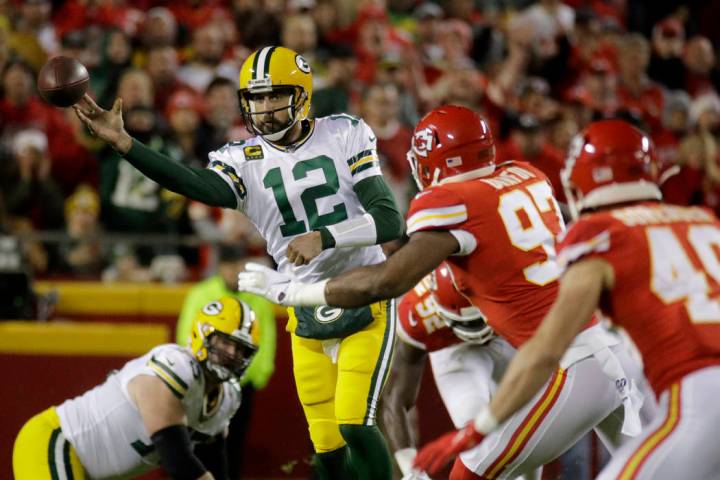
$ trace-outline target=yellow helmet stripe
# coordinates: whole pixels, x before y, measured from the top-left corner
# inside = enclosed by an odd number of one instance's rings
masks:
[[[253,67],[255,74],[255,79],[260,80],[264,79],[269,72],[270,58],[272,54],[276,47],[264,47],[256,56]]]

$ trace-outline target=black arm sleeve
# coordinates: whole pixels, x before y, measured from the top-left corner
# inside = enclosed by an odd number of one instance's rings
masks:
[[[207,471],[194,454],[192,448],[190,437],[187,427],[183,425],[171,425],[156,432],[150,437],[159,454],[160,458],[161,464],[173,480],[196,480]]]
[[[173,161],[166,156],[151,149],[134,138],[132,146],[124,158],[146,176],[165,188],[194,200],[202,202],[208,205],[236,209],[237,203],[235,195],[230,186],[214,172],[203,168],[193,168]]]
[[[201,443],[196,445],[195,449],[195,453],[197,457],[216,480],[224,480],[228,479],[228,465],[226,439],[222,434],[218,434],[208,443]]]

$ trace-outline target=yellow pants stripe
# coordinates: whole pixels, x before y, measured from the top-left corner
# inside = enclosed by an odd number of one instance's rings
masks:
[[[669,436],[679,423],[680,418],[681,392],[680,383],[675,383],[670,388],[670,396],[667,416],[664,423],[652,434],[647,438],[630,458],[624,467],[618,478],[620,480],[632,480],[639,472],[640,468],[658,446]]]

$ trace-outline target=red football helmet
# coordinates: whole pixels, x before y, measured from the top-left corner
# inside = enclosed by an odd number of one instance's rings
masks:
[[[585,209],[640,200],[658,200],[662,198],[661,192],[657,184],[657,167],[653,143],[649,137],[626,121],[620,120],[604,120],[591,123],[573,139],[569,147],[566,162],[561,176],[572,215],[576,217]]]
[[[483,344],[488,342],[494,335],[492,328],[487,325],[484,314],[475,306],[463,292],[467,289],[462,279],[462,274],[453,271],[447,263],[443,262],[432,274],[432,279],[430,292],[436,307],[436,311],[446,324],[452,329],[456,336],[464,341]]]
[[[420,190],[447,181],[463,181],[487,175],[494,171],[495,163],[495,150],[493,137],[487,124],[480,115],[465,107],[450,105],[444,105],[433,110],[420,120],[415,129],[411,143],[411,147],[407,155],[413,176]]]

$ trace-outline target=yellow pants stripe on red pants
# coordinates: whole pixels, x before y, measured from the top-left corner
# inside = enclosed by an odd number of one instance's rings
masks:
[[[335,450],[345,445],[338,425],[374,425],[377,404],[390,369],[395,338],[395,303],[391,300],[378,302],[370,306],[374,320],[365,328],[342,339],[324,341],[300,337],[291,332],[294,373],[297,391],[307,420],[310,436],[316,451],[320,453]],[[296,320],[293,309],[289,308],[288,330],[293,331]],[[333,349],[337,349],[337,361],[333,362]]]
[[[74,448],[64,437],[55,408],[51,407],[30,419],[21,429],[16,439],[13,450],[13,472],[16,480],[82,480],[86,478],[83,470]]]

